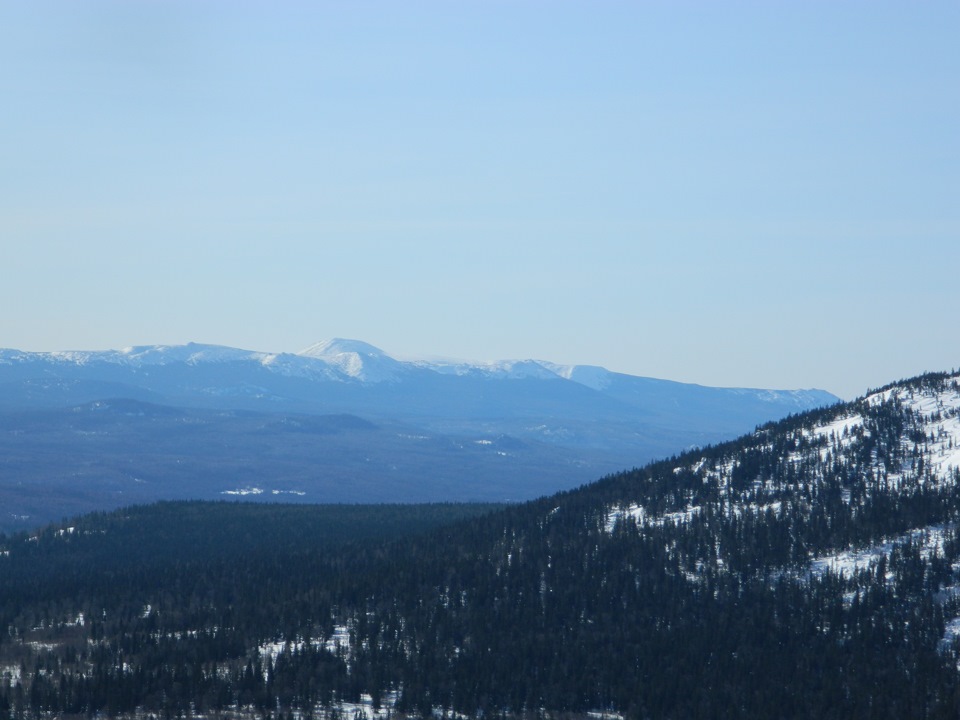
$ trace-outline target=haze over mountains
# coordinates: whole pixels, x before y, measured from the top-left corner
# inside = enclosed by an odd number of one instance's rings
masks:
[[[621,374],[598,367],[528,360],[475,363],[459,361],[401,361],[361,341],[336,339],[311,346],[298,354],[257,352],[213,345],[145,346],[112,351],[36,353],[0,349],[0,499],[6,509],[0,528],[27,526],[82,511],[165,498],[216,498],[251,496],[319,502],[517,501],[573,487],[599,476],[689,448],[731,438],[769,420],[838,401],[826,391],[713,388]]]

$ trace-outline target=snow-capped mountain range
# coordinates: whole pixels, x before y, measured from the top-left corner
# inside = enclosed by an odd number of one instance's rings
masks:
[[[502,378],[572,379],[595,388],[603,385],[602,376],[610,373],[604,369],[581,366],[565,366],[537,360],[509,360],[490,362],[472,362],[452,360],[432,360],[402,361],[392,357],[382,350],[363,341],[336,338],[314,344],[296,353],[271,353],[204,344],[131,346],[120,350],[94,351],[65,351],[37,353],[14,350],[0,350],[0,364],[13,365],[43,361],[56,365],[71,364],[82,366],[109,364],[140,369],[159,366],[241,363],[260,366],[278,374],[368,384],[401,381],[404,376],[421,371],[428,371],[446,375],[479,375]]]
[[[18,368],[43,368],[53,373],[71,368],[126,368],[136,371],[146,371],[152,368],[238,366],[263,369],[277,375],[367,385],[395,383],[426,374],[492,379],[566,380],[596,390],[604,390],[619,380],[627,378],[679,386],[681,383],[631,376],[588,365],[564,365],[542,360],[505,360],[490,362],[474,362],[458,360],[398,360],[380,349],[363,341],[335,338],[312,345],[296,353],[271,353],[204,344],[132,346],[119,350],[89,351],[27,352],[0,348],[0,372],[14,372]],[[793,405],[798,410],[836,402],[839,398],[821,390],[777,390],[731,389],[730,392],[752,394],[765,401]]]
[[[434,431],[500,434],[614,450],[626,442],[632,458],[641,461],[693,445],[732,437],[768,420],[837,402],[838,398],[823,390],[780,390],[708,387],[616,373],[600,367],[562,364],[538,360],[512,360],[484,363],[447,360],[400,361],[368,343],[355,340],[335,339],[313,345],[296,354],[258,352],[213,345],[143,346],[110,351],[33,353],[0,349],[0,408],[53,407],[119,397],[177,406],[240,409],[274,412],[351,413],[367,418],[412,421]]]

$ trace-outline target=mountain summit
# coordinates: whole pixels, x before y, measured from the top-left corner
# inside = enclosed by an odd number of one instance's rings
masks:
[[[337,338],[317,343],[299,352],[296,356],[322,361],[352,379],[372,383],[398,380],[404,369],[403,365],[375,346],[358,340]]]
[[[318,342],[297,353],[301,356],[320,358],[327,358],[345,354],[363,355],[368,357],[385,358],[390,358],[384,351],[368,343],[358,340],[339,338],[334,338],[329,340]]]

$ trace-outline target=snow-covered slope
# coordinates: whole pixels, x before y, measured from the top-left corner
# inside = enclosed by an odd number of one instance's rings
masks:
[[[951,515],[949,498],[960,485],[960,376],[930,376],[887,387],[857,401],[797,419],[790,428],[781,423],[760,430],[746,438],[677,464],[671,471],[678,485],[697,487],[676,493],[673,503],[651,502],[650,496],[632,502],[622,499],[607,505],[603,523],[609,533],[626,521],[642,530],[669,526],[701,533],[704,529],[687,526],[773,521],[791,525],[803,522],[834,526],[834,535],[860,540],[825,546],[802,542],[791,550],[793,567],[779,569],[804,576],[840,575],[855,589],[861,573],[872,574],[895,553],[916,552],[923,563],[943,562],[946,541],[957,533],[958,523]],[[688,558],[689,578],[695,582],[708,562],[723,566],[738,549],[718,546],[715,557]],[[836,530],[865,521],[881,529],[886,522],[894,529],[870,533]],[[914,505],[913,518],[897,526],[890,521],[903,506]],[[960,585],[951,585],[940,593],[941,598],[960,597]],[[960,628],[960,618],[951,627]]]
[[[737,440],[685,454],[673,460],[653,464],[610,489],[595,518],[600,530],[615,538],[637,534],[663,543],[668,561],[691,584],[707,584],[708,578],[733,572],[775,584],[784,579],[836,587],[846,608],[885,592],[905,608],[916,602],[942,615],[938,648],[948,654],[960,649],[960,389],[960,373],[927,375],[890,385],[855,401],[775,422]],[[903,611],[907,623],[915,622],[913,609]]]
[[[692,474],[711,490],[719,511],[729,517],[769,512],[783,513],[785,501],[796,501],[799,492],[810,503],[828,488],[835,488],[847,505],[866,504],[879,493],[930,491],[960,482],[960,377],[954,376],[935,382],[915,382],[891,386],[851,403],[818,413],[788,431],[761,429],[743,441],[738,452],[704,455],[688,465],[674,468],[675,475]],[[618,521],[628,517],[642,525],[686,522],[703,510],[703,505],[693,503],[661,512],[638,503],[611,506],[607,513],[607,527],[612,529]],[[804,478],[793,483],[783,478]]]

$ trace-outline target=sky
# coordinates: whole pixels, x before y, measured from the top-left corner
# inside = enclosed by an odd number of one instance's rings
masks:
[[[892,380],[960,366],[960,3],[951,2],[686,2],[545,1],[261,2],[198,0],[0,1],[0,347],[42,351],[196,342],[289,353],[334,336],[365,340],[396,356],[442,356],[478,360],[535,358],[707,385],[826,389],[848,399]]]

